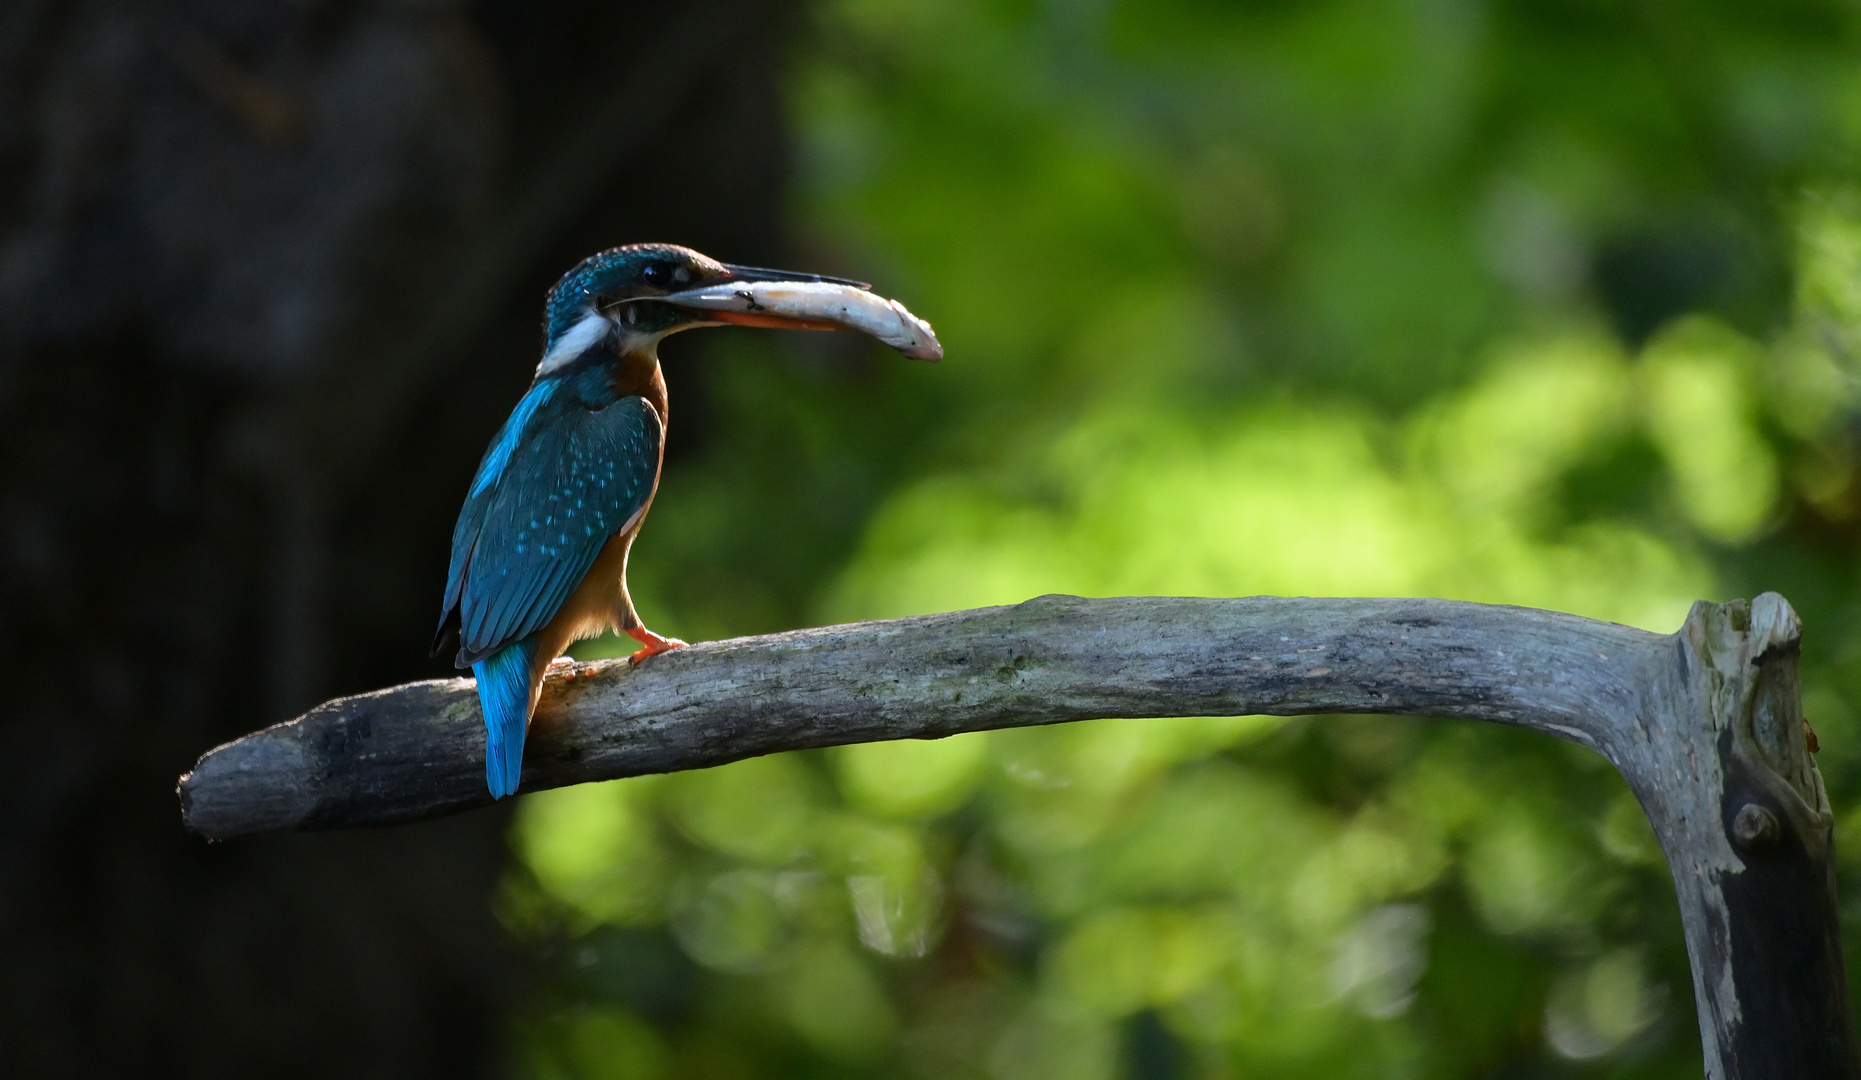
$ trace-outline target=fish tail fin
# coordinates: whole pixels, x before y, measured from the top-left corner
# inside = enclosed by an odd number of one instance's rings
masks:
[[[519,784],[526,729],[531,707],[531,662],[536,642],[531,638],[525,638],[504,647],[472,665],[476,680],[487,734],[486,753],[486,775],[489,791],[495,799],[515,793]]]

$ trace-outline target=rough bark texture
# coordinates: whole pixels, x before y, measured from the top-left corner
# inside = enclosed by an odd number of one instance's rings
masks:
[[[1424,714],[1499,722],[1546,732],[1598,750],[1622,772],[1646,809],[1670,861],[1685,924],[1709,1077],[1742,1080],[1858,1076],[1834,898],[1831,812],[1807,745],[1795,672],[1801,625],[1783,598],[1767,593],[1751,603],[1697,604],[1679,632],[1665,636],[1553,612],[1435,600],[1039,598],[1020,605],[701,644],[630,669],[623,660],[566,666],[550,676],[525,755],[524,790],[707,766],[775,751],[1107,717],[1340,713]],[[473,683],[445,679],[330,702],[297,719],[209,751],[178,788],[187,824],[206,836],[401,823],[484,805],[483,734]]]

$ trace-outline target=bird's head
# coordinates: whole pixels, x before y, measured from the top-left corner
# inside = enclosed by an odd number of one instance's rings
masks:
[[[540,376],[567,366],[597,344],[617,336],[622,350],[649,349],[668,334],[693,327],[728,324],[812,330],[853,329],[867,333],[911,356],[932,361],[941,358],[941,349],[928,325],[896,303],[873,294],[867,284],[835,277],[724,264],[680,245],[635,244],[592,255],[568,273],[551,290],[546,307],[544,356],[537,370]]]

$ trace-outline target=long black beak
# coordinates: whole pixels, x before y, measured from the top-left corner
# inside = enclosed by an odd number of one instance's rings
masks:
[[[872,286],[868,283],[825,275],[725,264],[725,268],[734,279],[749,282],[804,282],[842,285],[870,291]]]

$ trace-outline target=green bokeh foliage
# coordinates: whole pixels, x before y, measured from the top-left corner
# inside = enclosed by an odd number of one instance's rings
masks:
[[[650,623],[692,639],[1075,593],[1428,595],[1544,606],[1671,632],[1693,599],[1782,590],[1806,617],[1805,690],[1847,853],[1861,824],[1861,625],[1854,349],[1861,345],[1861,30],[1849,5],[1338,0],[1315,3],[845,0],[823,4],[794,58],[790,101],[801,147],[795,230],[820,268],[868,276],[936,323],[950,359],[929,369],[852,339],[718,332],[703,355],[675,341],[667,360],[714,365],[715,415],[704,451],[672,465],[630,578]],[[807,753],[524,797],[499,912],[551,972],[513,1032],[520,1059],[537,1076],[1021,1078],[1698,1076],[1700,1051],[1672,887],[1646,822],[1618,777],[1595,755],[1527,733],[1422,719],[1325,717],[1112,721]]]

